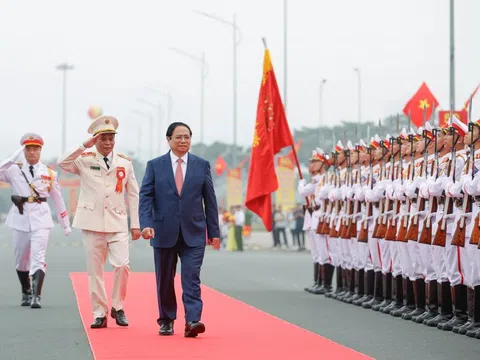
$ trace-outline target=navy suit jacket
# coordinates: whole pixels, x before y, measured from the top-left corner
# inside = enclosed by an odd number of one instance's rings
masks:
[[[155,229],[155,237],[150,240],[151,247],[168,248],[174,247],[177,242],[180,228],[184,239],[187,246],[206,246],[206,231],[209,238],[219,238],[218,210],[209,162],[188,152],[187,168],[181,194],[178,194],[175,182],[170,153],[164,155],[147,162],[146,170],[140,191],[139,208],[140,225],[142,229],[149,227]]]

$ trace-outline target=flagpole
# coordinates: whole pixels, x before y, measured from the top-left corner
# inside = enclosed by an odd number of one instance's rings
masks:
[[[455,107],[455,55],[454,22],[454,0],[450,0],[450,124],[453,124],[453,114]]]

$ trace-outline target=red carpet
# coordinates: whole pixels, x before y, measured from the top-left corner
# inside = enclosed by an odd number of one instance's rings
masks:
[[[129,328],[123,328],[116,325],[113,319],[109,317],[108,329],[90,329],[92,318],[88,290],[87,273],[70,273],[79,308],[80,315],[85,328],[95,360],[114,359],[184,359],[229,360],[243,359],[247,360],[294,359],[328,359],[359,360],[371,358],[277,318],[207,287],[202,286],[202,296],[205,306],[202,320],[206,325],[206,332],[195,338],[183,338],[184,321],[181,292],[177,290],[177,301],[179,305],[178,318],[175,323],[175,336],[159,337],[156,319],[158,315],[154,273],[131,273],[130,278],[128,298],[125,308],[130,324]],[[106,273],[107,293],[111,295],[112,273]],[[178,280],[177,289],[182,289]]]

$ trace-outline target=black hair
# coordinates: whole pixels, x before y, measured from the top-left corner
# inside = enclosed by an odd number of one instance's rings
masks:
[[[175,129],[176,128],[180,126],[186,127],[189,131],[191,137],[192,136],[192,132],[189,126],[186,124],[182,122],[172,122],[167,129],[166,134],[167,137],[171,138],[173,133]]]

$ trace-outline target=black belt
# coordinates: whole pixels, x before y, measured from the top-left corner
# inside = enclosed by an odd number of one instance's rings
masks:
[[[23,197],[21,198],[24,203],[33,203],[38,202],[36,203],[46,202],[47,200],[47,198],[38,197],[30,196],[28,197]]]

